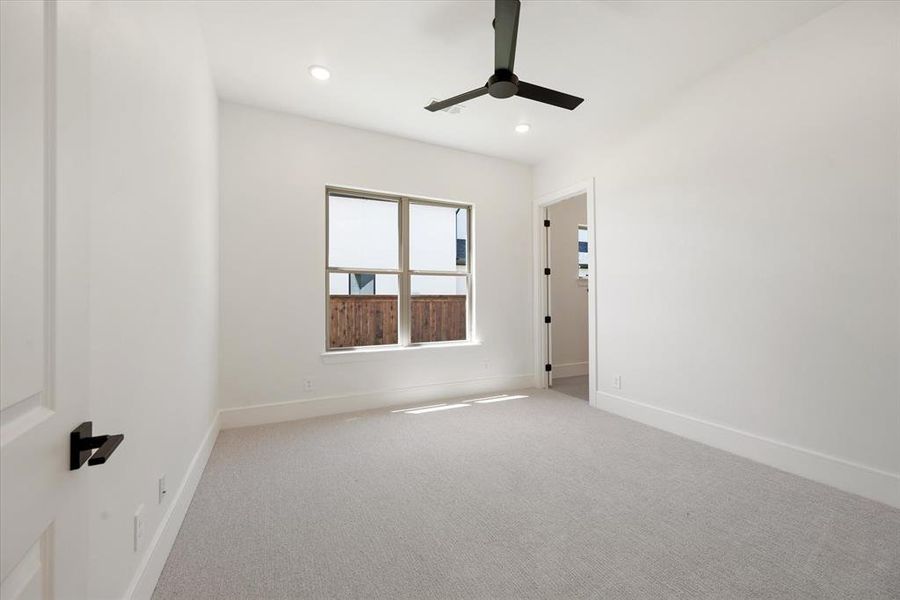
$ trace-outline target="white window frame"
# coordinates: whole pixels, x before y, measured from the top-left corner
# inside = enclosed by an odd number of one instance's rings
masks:
[[[375,349],[399,349],[428,346],[455,345],[470,343],[473,339],[474,307],[474,259],[473,226],[474,207],[470,204],[445,200],[438,200],[334,186],[326,186],[325,195],[325,355],[359,350],[368,351]],[[365,274],[398,275],[398,342],[393,344],[341,347],[332,347],[330,336],[330,277],[332,273],[343,274]],[[364,267],[331,267],[329,257],[330,240],[329,201],[331,195],[396,203],[398,207],[398,269],[376,269]],[[464,271],[419,270],[409,268],[409,207],[414,204],[462,209],[468,210],[466,238],[466,263]],[[416,275],[466,277],[466,339],[428,342],[411,342],[411,278]]]

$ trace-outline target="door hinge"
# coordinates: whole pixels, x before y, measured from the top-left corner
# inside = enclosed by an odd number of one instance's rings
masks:
[[[546,275],[550,275],[551,273],[551,269],[549,268],[545,268],[544,270],[544,274]]]
[[[550,221],[549,219],[545,219],[544,222],[544,227],[550,227]]]
[[[546,316],[544,317],[544,321],[546,324],[550,324],[551,322],[551,316]]]
[[[548,364],[545,364],[545,371],[549,372],[552,371],[552,366],[550,363],[546,363]]]

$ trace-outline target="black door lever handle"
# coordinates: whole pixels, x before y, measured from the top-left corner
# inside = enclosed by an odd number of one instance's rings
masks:
[[[113,435],[104,435],[94,439],[101,439],[102,442],[99,448],[91,457],[88,462],[89,466],[104,464],[110,456],[124,439],[124,434],[115,434]]]
[[[104,464],[124,439],[124,434],[92,436],[92,422],[88,421],[83,423],[70,433],[70,470],[77,470],[86,462],[91,466]]]

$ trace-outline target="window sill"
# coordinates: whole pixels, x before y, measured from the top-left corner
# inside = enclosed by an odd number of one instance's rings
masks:
[[[388,359],[397,356],[415,354],[421,352],[431,352],[443,349],[459,349],[479,347],[483,344],[479,341],[466,341],[464,342],[450,342],[400,347],[396,346],[385,348],[374,347],[370,348],[361,348],[349,350],[338,350],[322,352],[320,356],[323,363],[330,364],[347,363]]]

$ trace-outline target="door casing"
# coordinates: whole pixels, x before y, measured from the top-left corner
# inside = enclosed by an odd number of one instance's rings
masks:
[[[533,245],[535,270],[533,291],[535,312],[533,316],[535,345],[534,350],[534,385],[539,388],[547,388],[552,380],[552,370],[549,377],[544,367],[548,363],[552,365],[551,338],[550,328],[544,323],[544,317],[552,314],[550,305],[548,277],[544,273],[544,269],[550,267],[549,254],[549,233],[543,225],[550,205],[584,194],[587,202],[588,250],[589,265],[595,266],[596,230],[595,182],[593,177],[556,191],[537,197],[534,203],[533,220]],[[596,407],[596,316],[597,296],[599,284],[594,269],[588,289],[588,341],[589,405]]]

